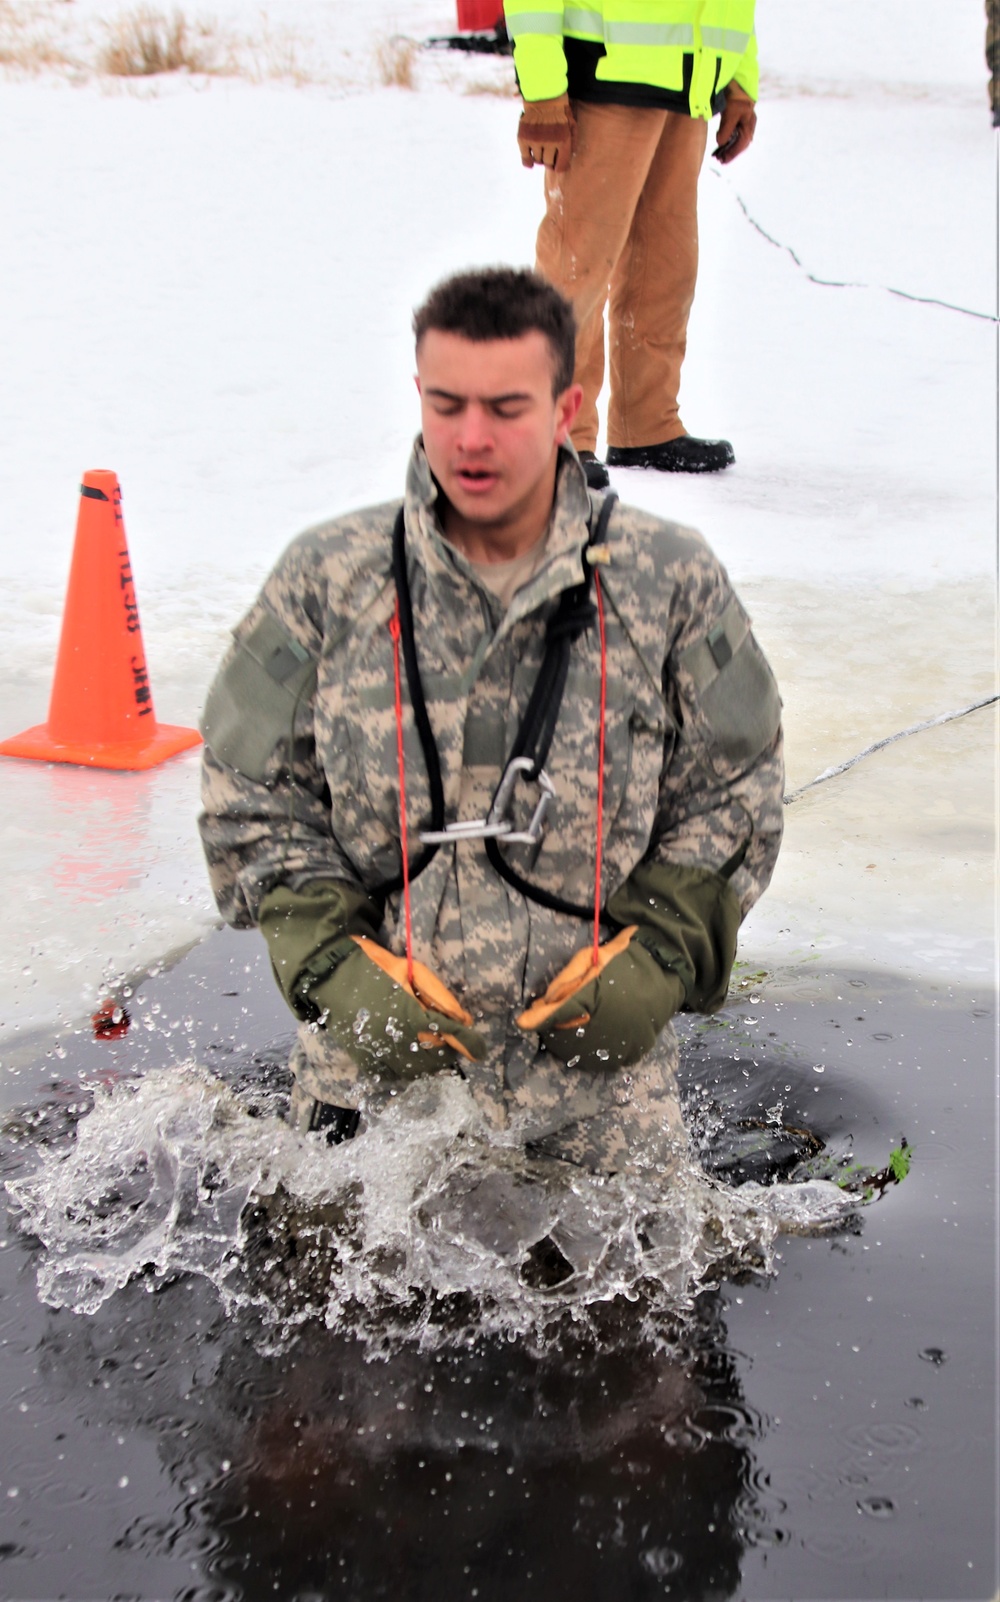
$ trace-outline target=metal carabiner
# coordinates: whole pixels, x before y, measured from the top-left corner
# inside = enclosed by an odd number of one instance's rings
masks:
[[[540,769],[536,780],[541,793],[527,830],[515,831],[507,815],[519,775],[534,768],[533,760],[526,756],[511,758],[498,786],[486,819],[457,821],[438,831],[420,831],[419,838],[423,844],[444,844],[460,841],[496,838],[514,844],[538,845],[541,841],[548,812],[556,796],[555,788],[546,772]]]
[[[515,831],[509,821],[502,837],[510,843],[538,845],[542,837],[546,816],[556,795],[555,788],[545,770],[539,770],[536,781],[541,793],[530,823],[525,831]],[[509,810],[519,774],[530,772],[534,766],[533,759],[527,756],[511,758],[498,787],[488,816],[487,823],[504,818]]]
[[[459,820],[447,825],[441,831],[420,831],[418,837],[422,844],[432,844],[436,845],[465,840],[475,840],[508,836],[511,828],[509,822],[491,824],[487,818],[477,820]]]

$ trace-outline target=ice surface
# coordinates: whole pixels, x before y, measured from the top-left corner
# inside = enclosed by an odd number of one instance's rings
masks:
[[[378,87],[375,45],[394,32],[421,38],[454,26],[450,4],[289,2],[267,14],[248,0],[212,6],[221,27],[272,40],[270,66],[249,77],[178,78],[122,84],[96,75],[92,62],[111,4],[82,0],[35,11],[73,47],[74,70],[5,79],[5,132],[17,159],[2,163],[0,467],[0,733],[45,719],[82,470],[107,466],[118,473],[158,717],[191,724],[231,626],[285,542],[309,521],[397,493],[416,420],[409,313],[435,277],[465,263],[530,260],[541,201],[540,175],[521,170],[513,141],[516,113],[507,64],[426,57],[413,92]],[[682,398],[688,428],[734,439],[738,467],[708,480],[616,473],[622,497],[703,528],[745,595],[785,692],[791,788],[909,723],[967,705],[994,687],[996,372],[995,136],[988,123],[979,0],[955,0],[944,32],[931,0],[847,0],[832,11],[791,0],[759,0],[764,86],[755,149],[723,173],[707,162],[702,185],[702,262]],[[788,808],[788,838],[774,886],[744,930],[741,958],[760,966],[835,947],[853,960],[959,974],[989,972],[993,949],[993,717],[982,713],[884,751]],[[0,1010],[5,1035],[81,1014],[110,973],[137,971],[204,932],[214,915],[194,835],[198,758],[186,755],[147,775],[106,775],[3,760],[2,868],[9,916]],[[898,298],[889,289],[946,301],[980,316]],[[273,77],[294,43],[297,72]],[[822,287],[807,274],[860,287]]]

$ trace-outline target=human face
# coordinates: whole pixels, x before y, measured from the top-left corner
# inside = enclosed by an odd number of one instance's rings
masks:
[[[578,385],[552,396],[553,357],[546,335],[535,329],[517,338],[474,342],[454,333],[431,329],[424,334],[417,352],[417,386],[420,393],[423,441],[430,468],[447,500],[443,512],[444,533],[474,560],[500,560],[518,555],[543,537],[553,502],[558,447],[566,441],[583,396]]]

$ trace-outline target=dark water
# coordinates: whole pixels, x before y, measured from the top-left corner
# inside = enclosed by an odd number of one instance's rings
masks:
[[[744,1599],[994,1598],[997,1588],[996,1058],[993,995],[878,976],[811,971],[740,980],[739,999],[712,1023],[688,1027],[684,1052],[685,1095],[707,1166],[731,1183],[782,1176],[822,1144],[816,1165],[880,1169],[904,1136],[914,1153],[911,1174],[831,1233],[780,1237],[772,1273],[731,1273],[705,1289],[689,1312],[651,1327],[637,1302],[619,1299],[544,1343],[493,1335],[427,1350],[402,1340],[373,1361],[369,1345],[311,1322],[278,1351],[252,1308],[228,1317],[212,1284],[198,1274],[133,1280],[90,1316],[42,1305],[35,1284],[42,1250],[11,1214],[0,1255],[0,1345],[4,1371],[0,1481],[0,1594],[7,1598],[401,1598]],[[30,1171],[40,1148],[67,1145],[95,1081],[112,1082],[195,1057],[251,1099],[281,1098],[285,1022],[255,939],[222,932],[125,999],[132,1026],[115,1040],[79,1033],[26,1043],[5,1063],[8,1115],[0,1148],[6,1178]]]

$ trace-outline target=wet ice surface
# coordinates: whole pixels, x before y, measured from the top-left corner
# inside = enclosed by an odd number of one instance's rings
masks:
[[[20,1106],[7,1114],[2,1143],[7,1181],[37,1183],[41,1153],[66,1157],[48,1176],[48,1227],[85,1249],[91,1278],[26,1232],[24,1211],[12,1208],[0,1265],[5,1372],[0,1542],[6,1595],[91,1595],[294,1596],[658,1597],[991,1597],[995,1588],[992,1329],[995,1141],[989,1120],[994,1014],[989,994],[856,972],[741,972],[724,1013],[686,1026],[682,1074],[688,1120],[709,1181],[683,1176],[667,1215],[685,1239],[659,1243],[661,1279],[621,1263],[623,1196],[582,1176],[572,1193],[590,1223],[590,1273],[545,1290],[516,1275],[525,1240],[553,1227],[567,1192],[540,1192],[515,1153],[484,1152],[456,1081],[427,1081],[437,1112],[395,1107],[377,1165],[364,1157],[365,1137],[332,1153],[272,1122],[286,1089],[283,1038],[266,1051],[249,1047],[284,1028],[257,940],[224,931],[126,1000],[132,1027],[116,1041],[70,1032],[22,1065]],[[914,1156],[907,1180],[821,1234],[778,1234],[753,1185],[779,1197],[800,1176],[877,1171],[904,1136]],[[290,1258],[286,1211],[246,1219],[245,1265],[221,1274],[247,1177],[280,1174],[306,1220],[304,1252]],[[161,1254],[161,1265],[129,1279],[89,1315],[47,1306],[37,1294],[92,1293],[100,1241],[113,1279]],[[739,1251],[712,1234],[700,1294],[693,1271],[707,1218],[736,1221]],[[88,1181],[118,1174],[116,1195]],[[331,1275],[333,1236],[348,1243]],[[358,1181],[378,1192],[359,1208]]]

